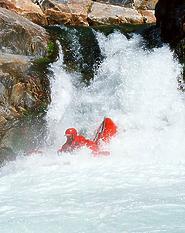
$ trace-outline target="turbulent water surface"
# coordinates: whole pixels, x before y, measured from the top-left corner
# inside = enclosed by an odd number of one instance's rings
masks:
[[[22,157],[2,168],[0,172],[0,232],[5,233],[102,233],[137,233],[141,232],[152,233],[156,232],[181,233],[185,232],[185,128],[185,116],[184,95],[178,89],[177,78],[181,77],[181,67],[173,58],[173,54],[167,46],[149,51],[142,48],[142,38],[135,35],[129,40],[123,35],[117,31],[106,37],[102,34],[95,33],[104,59],[90,85],[86,87],[80,80],[80,73],[67,74],[63,60],[62,49],[59,58],[51,67],[54,75],[51,79],[52,93],[52,102],[48,110],[47,118],[48,126],[48,137],[46,143],[43,147],[44,154],[27,157]],[[118,125],[119,130],[118,134],[107,148],[111,151],[111,156],[102,158],[93,158],[88,150],[79,151],[72,155],[57,156],[56,149],[65,141],[64,132],[67,127],[75,127],[87,137],[92,138],[97,128],[105,116],[111,117]]]

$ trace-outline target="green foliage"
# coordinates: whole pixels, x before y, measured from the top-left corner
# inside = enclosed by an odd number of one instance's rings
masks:
[[[56,44],[55,46],[54,42],[50,41],[49,40],[47,49],[48,55],[48,56],[52,56],[54,54],[56,49]]]
[[[38,64],[46,64],[50,63],[50,59],[47,57],[42,57],[36,60],[37,65]]]
[[[35,61],[35,62],[40,65],[46,65],[52,62],[56,59],[58,52],[57,46],[56,45],[53,41],[49,41],[47,47],[47,56],[39,58]]]

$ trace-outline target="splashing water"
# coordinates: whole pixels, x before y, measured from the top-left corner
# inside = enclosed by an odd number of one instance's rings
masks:
[[[92,158],[87,150],[83,150],[71,156],[58,157],[47,148],[45,156],[35,156],[19,159],[1,169],[0,186],[0,228],[2,233],[38,233],[42,232],[49,233],[83,233],[103,233],[137,233],[141,232],[151,233],[158,232],[179,233],[185,231],[185,225],[184,221],[185,213],[184,205],[185,199],[185,161],[184,157],[185,149],[185,119],[184,96],[177,88],[177,79],[181,74],[181,66],[173,58],[173,54],[167,46],[149,51],[142,49],[142,38],[135,35],[129,40],[118,31],[106,37],[100,33],[96,34],[104,60],[97,71],[94,79],[88,87],[80,83],[80,74],[69,74],[64,69],[62,51],[57,62],[52,65],[54,75],[51,81],[52,103],[48,110],[47,116],[51,149],[56,150],[64,141],[63,135],[66,128],[75,127],[91,139],[94,135],[94,131],[100,124],[104,116],[110,116],[118,125],[119,131],[117,136],[110,145],[111,156],[106,158]]]

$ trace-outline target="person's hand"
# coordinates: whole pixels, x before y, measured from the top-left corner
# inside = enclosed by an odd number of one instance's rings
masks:
[[[62,149],[61,148],[57,150],[57,155],[61,155],[62,153]]]

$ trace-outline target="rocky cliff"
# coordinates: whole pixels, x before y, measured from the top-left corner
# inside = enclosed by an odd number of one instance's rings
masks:
[[[155,14],[156,16],[157,21],[157,25],[160,29],[162,41],[170,44],[173,49],[175,49],[177,55],[184,66],[185,66],[185,0],[175,0],[171,1],[165,0],[159,0],[156,6]],[[184,80],[185,78],[185,71],[184,73]]]
[[[8,134],[10,130],[18,124],[20,120],[32,114],[38,115],[37,113],[41,112],[44,106],[47,106],[49,99],[49,83],[46,76],[39,73],[39,69],[36,69],[37,64],[36,60],[44,56],[48,56],[48,45],[50,42],[50,38],[45,29],[33,23],[29,20],[11,11],[4,8],[0,8],[0,82],[0,142],[4,152],[7,145],[3,139]]]
[[[42,25],[50,25],[57,24],[74,25],[78,26],[81,25],[85,26],[100,25],[112,25],[113,23],[118,25],[127,23],[128,24],[134,24],[155,23],[154,9],[156,4],[157,0],[112,0],[108,1],[78,0],[64,0],[66,1],[58,0],[4,0],[0,0],[0,7],[3,7],[15,12],[29,19],[33,22]]]

